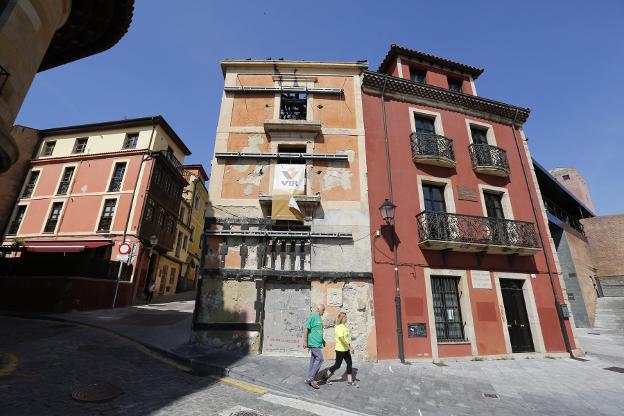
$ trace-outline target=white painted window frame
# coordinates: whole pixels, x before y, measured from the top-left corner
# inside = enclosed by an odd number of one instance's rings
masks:
[[[93,231],[93,233],[98,234],[109,234],[114,233],[114,226],[115,220],[119,210],[119,200],[121,195],[113,195],[115,194],[109,196],[104,194],[101,200]],[[113,216],[111,220],[111,225],[110,229],[106,232],[98,232],[99,223],[102,216],[105,203],[106,200],[114,200],[116,201]]]
[[[425,117],[434,119],[434,126],[435,134],[445,137],[441,113],[423,109],[414,107],[408,107],[410,126],[412,132],[416,132],[415,121],[415,116],[418,115]]]
[[[473,144],[474,142],[472,137],[471,126],[479,127],[483,128],[487,130],[486,135],[487,141],[489,145],[493,146],[497,146],[496,138],[494,132],[493,126],[490,124],[475,120],[466,118],[465,120],[467,131],[468,136],[470,144]]]
[[[456,208],[453,189],[452,180],[449,178],[444,178],[421,175],[417,175],[417,183],[419,198],[420,213],[425,210],[424,201],[423,184],[429,184],[444,187],[444,194],[446,209],[446,213],[456,213]]]

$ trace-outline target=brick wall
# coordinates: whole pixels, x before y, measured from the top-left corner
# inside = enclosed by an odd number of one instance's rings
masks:
[[[0,174],[0,213],[0,236],[3,237],[8,223],[11,217],[15,203],[29,169],[29,165],[39,142],[38,130],[22,126],[14,126],[11,133],[15,139],[19,149],[19,157],[17,162],[7,171]]]
[[[594,264],[597,270],[597,275],[602,279],[613,277],[615,278],[624,276],[624,215],[613,215],[611,216],[602,216],[582,220],[589,243],[590,249]]]

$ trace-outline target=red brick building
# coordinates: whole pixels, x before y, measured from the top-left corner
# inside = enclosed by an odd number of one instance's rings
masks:
[[[393,45],[377,72],[364,72],[362,87],[371,220],[372,240],[375,316],[383,325],[377,325],[378,358],[440,359],[448,357],[503,356],[520,353],[555,354],[576,348],[553,252],[546,219],[522,126],[529,116],[529,110],[476,96],[474,81],[484,70],[478,68]],[[387,199],[396,206],[394,219],[385,222],[377,209]]]

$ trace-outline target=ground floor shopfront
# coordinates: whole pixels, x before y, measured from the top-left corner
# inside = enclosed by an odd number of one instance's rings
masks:
[[[370,278],[327,278],[313,277],[309,271],[297,277],[268,276],[231,279],[217,273],[200,280],[194,328],[194,338],[206,347],[231,349],[243,352],[252,352],[270,355],[297,356],[306,356],[309,352],[302,347],[304,324],[315,305],[323,304],[327,307],[323,319],[326,344],[324,351],[325,357],[334,358],[334,333],[335,319],[340,311],[346,312],[356,359],[375,360],[377,356],[375,321],[373,314],[372,285]]]
[[[400,293],[403,347],[406,360],[420,359],[437,361],[450,358],[495,357],[512,357],[517,354],[541,355],[566,353],[565,347],[548,275],[527,273],[418,267],[413,270],[409,279],[401,279]],[[386,322],[383,326],[377,325],[378,355],[379,359],[393,359],[399,356],[400,335],[397,327],[396,290],[395,285],[381,285],[383,275],[375,279],[375,317],[378,322]],[[571,348],[575,348],[573,336],[570,336]],[[570,324],[566,323],[567,330],[571,332]]]

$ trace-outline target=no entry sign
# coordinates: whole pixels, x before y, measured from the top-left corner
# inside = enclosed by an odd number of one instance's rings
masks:
[[[131,248],[130,244],[126,243],[121,243],[118,250],[119,252],[119,254],[126,255],[127,255],[131,252]]]

